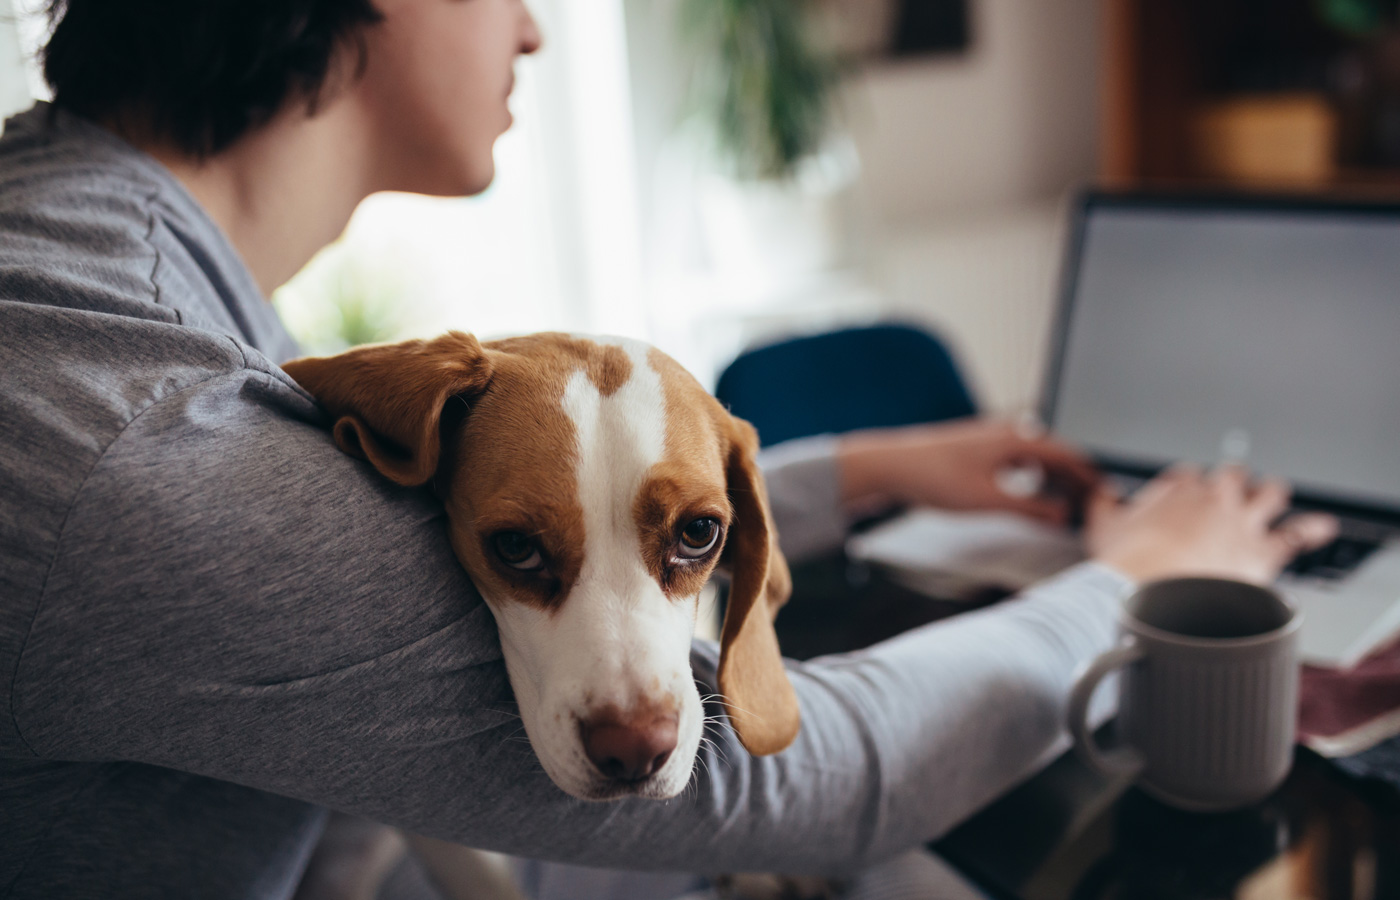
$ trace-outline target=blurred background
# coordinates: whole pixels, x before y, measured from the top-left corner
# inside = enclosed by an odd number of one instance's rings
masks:
[[[1038,392],[1063,240],[1063,206],[1076,188],[1093,183],[1394,192],[1400,181],[1400,0],[534,0],[547,46],[518,65],[514,128],[497,145],[498,179],[484,195],[459,200],[380,194],[363,203],[343,237],[276,294],[278,309],[309,351],[463,328],[485,337],[539,330],[603,332],[647,338],[683,362],[706,384],[746,345],[846,325],[893,318],[925,326],[949,341],[982,408],[1005,413],[1030,409]],[[46,95],[31,58],[45,36],[38,0],[0,0],[0,111],[7,115]]]

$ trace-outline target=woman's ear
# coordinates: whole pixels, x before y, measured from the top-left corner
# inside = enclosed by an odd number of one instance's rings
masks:
[[[474,336],[454,331],[429,341],[412,340],[399,343],[360,347],[332,357],[299,359],[281,367],[324,406],[336,420],[333,431],[338,446],[347,453],[370,461],[383,475],[404,486],[417,486],[427,483],[436,472],[441,450],[440,424],[444,406],[452,397],[478,395],[491,381],[491,362]]]
[[[754,755],[766,755],[782,751],[794,740],[801,722],[797,698],[784,668],[772,620],[791,593],[791,576],[779,548],[763,481],[755,462],[758,445],[757,434],[749,423],[730,417],[730,434],[726,473],[728,494],[735,514],[721,560],[731,570],[731,585],[721,637],[721,651],[718,679],[732,725],[745,748]]]

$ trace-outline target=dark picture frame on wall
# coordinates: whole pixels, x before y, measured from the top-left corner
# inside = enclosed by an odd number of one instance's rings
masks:
[[[834,29],[843,50],[859,58],[876,59],[901,59],[963,54],[970,48],[972,41],[972,0],[822,0],[834,22]]]
[[[898,12],[889,54],[898,57],[945,53],[961,53],[967,49],[970,38],[968,0],[897,0]]]

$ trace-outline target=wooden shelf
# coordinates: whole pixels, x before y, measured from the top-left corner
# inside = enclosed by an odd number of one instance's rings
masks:
[[[1400,195],[1400,151],[1376,153],[1367,116],[1374,115],[1377,93],[1349,95],[1337,84],[1366,77],[1375,55],[1368,40],[1338,33],[1319,18],[1313,0],[1103,0],[1104,71],[1101,100],[1100,181],[1110,187],[1169,186]],[[1400,51],[1400,35],[1389,36],[1391,52]],[[1387,102],[1400,103],[1400,97],[1386,95]]]

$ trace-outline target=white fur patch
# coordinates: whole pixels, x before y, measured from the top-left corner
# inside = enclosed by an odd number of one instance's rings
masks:
[[[578,461],[576,470],[580,502],[587,526],[586,565],[621,558],[625,549],[610,543],[629,528],[635,536],[632,505],[649,469],[663,458],[666,432],[664,396],[659,375],[649,365],[644,345],[624,346],[632,365],[630,379],[609,397],[603,397],[584,371],[576,371],[568,381],[561,404],[576,428]]]

